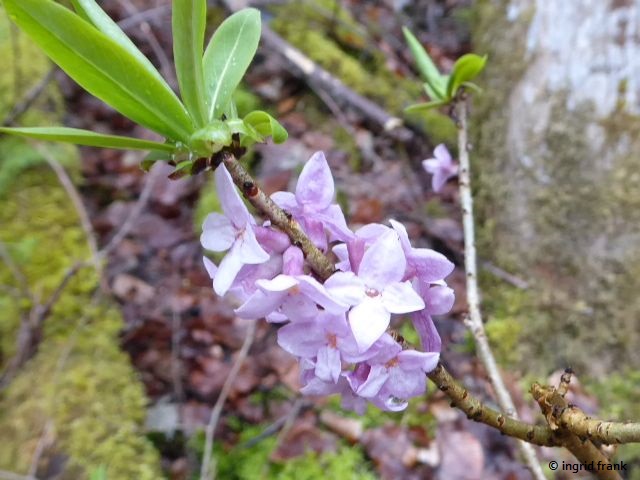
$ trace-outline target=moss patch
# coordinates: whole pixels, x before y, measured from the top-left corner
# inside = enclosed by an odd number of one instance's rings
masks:
[[[146,396],[125,355],[118,347],[118,334],[123,324],[117,309],[102,300],[91,300],[98,283],[97,275],[90,269],[83,269],[69,284],[47,320],[39,352],[23,369],[0,398],[0,469],[26,472],[44,427],[48,423],[52,426],[41,465],[62,460],[63,478],[83,478],[99,465],[105,465],[110,478],[160,479],[158,455],[142,435],[140,427],[145,415]],[[26,276],[31,290],[40,298],[48,298],[71,264],[88,257],[88,249],[74,209],[54,175],[45,168],[24,171],[2,202],[0,237]],[[0,323],[2,331],[2,354],[5,361],[11,354],[19,317],[30,308],[29,302],[12,295],[1,293],[0,304],[9,312]],[[15,281],[6,267],[0,268],[0,283],[15,287]]]

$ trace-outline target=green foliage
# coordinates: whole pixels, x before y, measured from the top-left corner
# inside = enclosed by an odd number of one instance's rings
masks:
[[[217,478],[224,480],[253,480],[257,478],[284,480],[318,480],[329,478],[356,480],[372,480],[376,478],[367,462],[361,449],[356,446],[350,446],[341,444],[335,453],[326,453],[319,455],[313,452],[308,452],[302,456],[279,463],[271,461],[269,457],[276,446],[276,436],[270,436],[249,447],[243,446],[246,442],[260,435],[266,427],[265,425],[249,426],[238,425],[240,431],[238,445],[231,449],[227,449],[218,442],[214,447],[214,456],[217,461]]]
[[[89,92],[137,123],[157,132],[167,139],[166,144],[121,137],[96,134],[75,129],[51,128],[2,129],[2,133],[10,133],[42,140],[61,141],[101,147],[163,151],[168,155],[153,155],[144,162],[143,168],[148,168],[155,160],[171,161],[178,166],[172,178],[189,173],[198,173],[207,167],[206,162],[195,165],[197,158],[207,158],[232,144],[231,134],[238,134],[242,147],[263,141],[270,135],[277,144],[287,139],[287,132],[273,117],[262,111],[247,112],[243,120],[239,118],[232,97],[256,52],[261,32],[260,12],[254,9],[244,9],[227,18],[214,33],[204,54],[203,47],[207,16],[205,0],[178,0],[174,2],[172,22],[177,77],[186,108],[153,66],[122,31],[93,0],[72,0],[77,14],[51,0],[6,0],[5,5],[11,19],[27,33],[53,61]]]
[[[0,469],[26,472],[45,424],[51,423],[53,445],[43,453],[43,463],[57,455],[68,457],[63,478],[86,478],[102,465],[110,479],[131,478],[154,480],[161,478],[157,454],[143,436],[140,427],[145,414],[145,396],[125,353],[119,349],[118,335],[122,327],[122,320],[116,308],[100,301],[92,302],[91,298],[98,285],[98,277],[92,269],[86,267],[72,279],[47,319],[38,353],[23,369],[2,394],[0,405]],[[13,260],[23,272],[34,295],[44,299],[52,293],[69,267],[78,260],[86,259],[89,254],[85,236],[66,193],[48,167],[29,170],[14,181],[3,199],[3,208],[0,212],[0,238],[7,246]],[[29,301],[10,293],[0,292],[3,314],[0,318],[0,358],[6,361],[14,352],[14,341],[20,316],[31,308]],[[0,284],[17,287],[15,280],[5,265],[0,264]]]
[[[43,49],[46,54],[79,84],[89,92],[136,122],[175,140],[187,140],[192,123],[185,109],[167,84],[149,71],[148,67],[121,45],[64,7],[49,0],[5,0],[4,4],[11,19],[19,26]]]
[[[6,128],[0,127],[0,132],[12,134],[45,141],[54,141],[70,143],[89,146],[126,149],[152,150],[173,152],[175,148],[168,144],[145,140],[120,136],[100,134],[91,131],[73,128],[59,127],[38,127],[16,128]]]
[[[244,9],[234,14],[224,21],[211,38],[203,57],[205,81],[205,85],[209,98],[209,119],[219,118],[225,110],[230,99],[245,73],[257,49],[261,32],[260,14],[258,10],[252,9]]]
[[[407,27],[403,27],[403,32],[412,55],[415,59],[418,70],[425,82],[423,86],[427,94],[432,100],[429,102],[412,105],[405,110],[410,113],[422,112],[448,104],[454,100],[460,87],[464,86],[475,91],[480,91],[479,87],[470,82],[485,68],[487,56],[480,57],[474,54],[465,54],[456,61],[449,76],[441,74],[432,59],[414,35]]]
[[[209,117],[205,92],[202,56],[206,22],[206,0],[177,0],[172,3],[172,26],[174,59],[178,81],[182,98],[196,126],[200,127],[206,124]]]
[[[282,143],[287,140],[288,135],[286,130],[280,125],[280,123],[267,113],[263,111],[253,111],[244,117],[243,122],[244,120],[245,125],[252,127],[262,136],[272,136],[274,143]],[[248,133],[247,137],[253,139]]]

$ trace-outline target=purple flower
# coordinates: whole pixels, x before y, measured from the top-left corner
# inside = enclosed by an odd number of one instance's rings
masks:
[[[398,235],[407,261],[407,270],[405,274],[405,279],[410,279],[416,277],[423,282],[430,283],[442,280],[452,272],[454,268],[454,264],[448,260],[445,256],[433,250],[424,248],[412,248],[405,226],[391,218],[390,223]]]
[[[338,272],[331,276],[325,283],[328,292],[339,302],[354,306],[349,313],[350,325],[361,351],[365,351],[379,339],[388,327],[391,313],[406,313],[424,309],[425,303],[413,289],[410,282],[402,282],[406,266],[406,260],[397,236],[394,231],[387,231],[364,252],[356,275],[352,272]]]
[[[438,193],[447,181],[458,173],[458,166],[452,162],[452,158],[445,145],[440,143],[434,150],[434,158],[423,160],[422,164],[425,170],[433,175],[432,180],[432,189]]]
[[[214,251],[223,251],[230,250],[221,262],[215,273],[213,285],[217,294],[221,296],[227,292],[243,265],[248,264],[260,264],[269,260],[269,254],[261,247],[256,238],[254,231],[255,221],[242,201],[234,185],[230,175],[223,164],[216,169],[215,180],[218,194],[224,215],[217,213],[212,213],[207,216],[203,225],[203,232],[200,240],[204,248]]]
[[[358,347],[350,329],[344,314],[338,315],[322,312],[316,316],[314,320],[306,322],[293,322],[283,327],[278,330],[278,343],[284,350],[298,357],[315,358],[315,365],[314,370],[315,376],[324,382],[330,382],[337,383],[342,369],[342,359],[349,361],[358,354]]]
[[[300,222],[304,230],[318,247],[323,250],[327,250],[327,236],[325,229],[329,232],[331,240],[345,240],[353,236],[352,232],[347,227],[343,212],[337,204],[332,204],[334,196],[334,182],[327,162],[323,152],[316,152],[305,165],[298,179],[295,194],[288,192],[275,192],[271,197],[276,204],[293,215],[296,220]]]
[[[327,311],[335,314],[342,313],[347,310],[348,306],[339,303],[330,296],[323,285],[308,275],[302,275],[292,276],[281,274],[270,280],[262,279],[255,282],[258,288],[236,312],[239,317],[249,319],[256,319],[264,317],[272,321],[297,320],[306,320],[318,316],[318,309],[316,304],[321,306]]]
[[[393,411],[399,411],[405,409],[410,398],[424,394],[426,387],[426,374],[435,368],[439,360],[439,353],[431,352],[420,352],[412,350],[399,351],[383,363],[360,363],[354,371],[349,374],[347,378],[355,394],[368,399],[382,409]],[[398,345],[397,350],[402,350]]]

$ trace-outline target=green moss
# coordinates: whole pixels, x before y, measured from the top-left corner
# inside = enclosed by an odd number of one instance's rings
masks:
[[[118,347],[118,334],[123,324],[117,309],[101,301],[90,301],[99,281],[93,270],[86,268],[71,280],[46,321],[43,337],[38,353],[20,372],[4,393],[0,403],[0,468],[21,472],[27,470],[45,424],[50,422],[53,445],[46,450],[42,463],[60,453],[68,458],[62,478],[84,478],[87,471],[105,465],[110,478],[160,479],[158,456],[139,430],[145,414],[145,395],[125,355]],[[0,238],[7,246],[12,257],[24,273],[31,289],[38,298],[49,298],[71,264],[88,257],[88,247],[73,206],[52,172],[44,167],[23,172],[8,193],[0,214]],[[31,306],[28,301],[1,293],[0,304],[5,307],[0,325],[2,344],[2,358],[6,360],[14,353],[14,340],[21,312],[26,313]],[[0,283],[16,287],[15,280],[4,266],[0,271]]]
[[[382,52],[362,50],[367,42],[360,34],[361,28],[346,9],[341,8],[338,2],[331,0],[319,2],[298,2],[274,9],[276,16],[272,24],[274,29],[293,45],[301,50],[316,63],[336,76],[348,86],[360,94],[373,100],[395,115],[401,115],[404,108],[419,101],[422,95],[421,83],[415,79],[407,79],[397,76],[386,67],[386,61]],[[455,128],[448,116],[436,111],[430,111],[425,114],[408,116],[407,121],[421,129],[436,143],[446,143],[452,146],[455,142]],[[325,14],[335,11],[337,15]],[[333,22],[332,18],[337,18],[338,22]],[[293,15],[291,9],[296,9]]]
[[[119,349],[118,334],[123,325],[118,310],[103,301],[91,301],[99,280],[93,270],[86,268],[71,280],[46,321],[42,340],[37,355],[21,370],[0,398],[0,445],[0,468],[21,472],[26,472],[45,425],[50,422],[52,445],[42,457],[42,465],[57,455],[68,457],[62,477],[66,479],[86,478],[87,472],[105,464],[109,478],[160,479],[158,456],[139,430],[145,414],[145,396],[125,354]],[[73,206],[52,172],[47,168],[40,167],[21,173],[7,193],[0,214],[0,239],[7,245],[11,256],[23,272],[34,295],[43,299],[49,298],[72,263],[88,258],[88,247]],[[26,313],[32,305],[17,296],[1,292],[0,304],[7,309],[0,322],[2,357],[6,361],[14,352],[14,341],[20,315]],[[16,281],[3,264],[0,269],[0,283],[17,288]]]
[[[340,444],[336,452],[318,455],[311,452],[283,463],[273,462],[269,458],[278,441],[274,435],[261,440],[251,447],[245,447],[244,443],[260,435],[267,426],[263,425],[252,426],[244,425],[238,425],[238,445],[231,449],[227,449],[218,442],[214,447],[214,455],[217,461],[217,478],[224,480],[252,480],[258,478],[284,480],[318,480],[328,478],[359,480],[367,480],[376,478],[371,469],[361,449],[357,447]],[[203,441],[199,441],[200,447],[201,451]]]
[[[3,8],[0,6],[0,56],[3,60],[4,67],[0,72],[0,118],[5,118],[30,89],[40,82],[51,68],[51,64],[39,48],[29,40],[17,27],[11,26]],[[0,196],[20,172],[35,165],[44,163],[43,157],[22,140],[17,138],[7,138],[0,142]],[[63,109],[62,97],[54,82],[50,82],[43,92],[20,118],[19,123],[24,126],[49,125],[57,122]],[[62,146],[55,146],[49,151],[63,163],[69,157],[73,158],[72,149]]]

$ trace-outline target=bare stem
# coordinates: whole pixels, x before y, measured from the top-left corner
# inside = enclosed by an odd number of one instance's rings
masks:
[[[473,207],[473,200],[471,190],[470,164],[468,146],[467,101],[463,94],[455,105],[458,128],[458,142],[460,167],[459,176],[459,184],[463,221],[467,301],[469,306],[469,314],[465,321],[475,340],[479,357],[483,363],[495,392],[499,406],[507,415],[517,419],[517,411],[499,370],[485,332],[480,309],[480,298],[477,277],[477,265],[475,239]],[[524,441],[520,441],[520,448],[533,475],[539,480],[545,478],[533,448]]]

